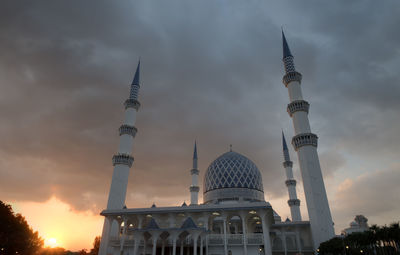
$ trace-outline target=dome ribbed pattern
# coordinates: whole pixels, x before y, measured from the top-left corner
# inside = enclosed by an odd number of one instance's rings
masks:
[[[217,189],[230,188],[245,188],[258,190],[263,192],[262,178],[260,173],[256,165],[250,160],[246,157],[236,152],[231,151],[225,153],[212,162],[208,168],[205,174],[204,183],[204,193],[213,190]]]

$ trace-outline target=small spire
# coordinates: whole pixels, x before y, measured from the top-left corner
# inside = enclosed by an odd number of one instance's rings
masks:
[[[194,148],[193,157],[193,169],[197,169],[198,168],[198,164],[197,151],[197,141],[195,140]]]
[[[283,150],[284,160],[286,161],[290,161],[289,151],[287,145],[283,130],[282,131],[282,140]]]
[[[195,140],[194,148],[193,159],[197,159],[197,141]]]
[[[290,57],[288,56],[293,57],[293,55],[292,55],[286,39],[285,35],[283,31],[283,28],[282,30],[282,35],[283,51],[283,58]]]
[[[133,82],[132,80],[132,85],[141,85],[139,84],[140,82],[140,58],[139,60],[136,71],[134,77]]]
[[[230,152],[232,152],[232,144],[230,144]]]
[[[139,59],[136,71],[131,85],[130,91],[130,95],[129,99],[137,100],[138,98],[139,91],[140,85],[140,59]]]

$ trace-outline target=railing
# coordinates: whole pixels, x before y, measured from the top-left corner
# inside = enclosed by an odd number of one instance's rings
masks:
[[[247,243],[250,245],[259,245],[263,244],[263,234],[259,233],[249,233],[251,234],[247,234]]]
[[[247,245],[263,245],[263,233],[247,233]],[[208,241],[209,245],[224,245],[224,234],[208,234]],[[228,245],[243,245],[243,234],[227,234],[227,241]],[[124,242],[124,246],[133,246],[135,241],[133,235],[126,235]],[[109,242],[110,246],[120,246],[122,237],[115,237],[111,238]],[[191,237],[187,237],[183,242],[187,245],[192,244],[193,241]],[[171,246],[173,243],[171,239],[167,239],[166,244]],[[144,246],[144,241],[140,239],[140,246]]]
[[[227,235],[228,244],[233,245],[242,245],[243,243],[243,235],[241,234],[231,234]]]
[[[220,234],[209,234],[208,236],[209,244],[212,245],[223,245],[224,243],[224,235]]]
[[[257,233],[251,233],[247,234],[247,244],[250,245],[262,245],[263,243],[263,234]],[[227,241],[229,245],[243,245],[243,235],[241,234],[228,234],[227,237]],[[223,245],[224,243],[224,235],[222,234],[209,234],[208,237],[210,246],[211,245]]]

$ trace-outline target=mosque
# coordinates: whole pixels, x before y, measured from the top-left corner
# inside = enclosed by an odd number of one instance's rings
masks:
[[[131,154],[134,140],[137,130],[135,126],[136,115],[140,106],[138,99],[140,84],[140,61],[131,86],[130,96],[125,102],[125,122],[119,129],[120,135],[120,143],[118,153],[114,155],[112,161],[114,168],[107,207],[101,214],[105,217],[99,254],[104,255],[184,255],[250,255],[263,254],[267,255],[314,254],[320,243],[335,236],[333,224],[317,152],[317,135],[312,134],[308,118],[309,103],[303,99],[301,87],[302,75],[296,71],[292,55],[282,31],[284,74],[283,82],[289,93],[288,115],[292,118],[295,134],[291,142],[298,156],[308,211],[309,221],[301,220],[300,203],[296,193],[296,181],[293,176],[292,164],[284,135],[282,134],[284,166],[289,197],[288,203],[291,213],[291,220],[287,219],[283,221],[279,215],[265,199],[261,173],[255,164],[248,158],[232,149],[216,158],[209,166],[204,174],[203,203],[198,201],[200,171],[197,164],[197,146],[194,144],[193,167],[190,171],[192,183],[189,189],[191,196],[190,205],[184,203],[180,206],[164,207],[136,208],[126,208],[125,203],[129,172],[134,160]]]

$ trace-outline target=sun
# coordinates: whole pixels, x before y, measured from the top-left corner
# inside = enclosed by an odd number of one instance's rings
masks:
[[[50,239],[46,239],[45,242],[46,246],[48,246],[52,248],[55,248],[57,246],[57,242],[56,238],[48,238]]]

